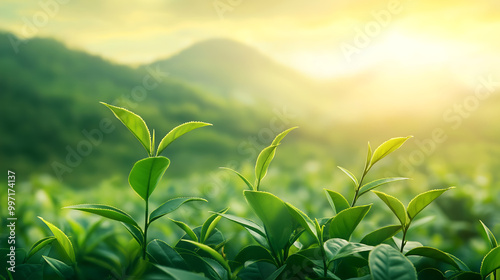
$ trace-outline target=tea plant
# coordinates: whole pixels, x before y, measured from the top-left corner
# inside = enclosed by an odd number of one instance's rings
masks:
[[[136,162],[130,172],[128,181],[131,186],[138,195],[145,201],[144,222],[144,226],[142,229],[131,215],[113,206],[96,204],[84,204],[65,207],[65,208],[83,211],[99,215],[103,217],[121,222],[139,244],[142,249],[142,258],[146,260],[146,249],[148,242],[147,237],[148,229],[151,223],[165,215],[174,211],[185,203],[195,201],[206,201],[205,199],[199,198],[175,198],[167,201],[151,212],[149,214],[149,199],[170,163],[169,159],[165,157],[159,156],[174,140],[186,133],[197,128],[207,126],[212,124],[200,122],[189,122],[178,126],[171,130],[160,142],[155,152],[155,135],[153,130],[152,137],[146,124],[141,117],[125,109],[107,104],[102,103],[111,110],[114,114],[130,131],[139,141],[145,149],[149,157]]]
[[[174,140],[194,129],[210,125],[202,122],[189,122],[174,128],[156,146],[154,132],[150,132],[142,118],[128,110],[103,103],[131,132],[146,150],[148,157],[136,162],[129,173],[128,183],[144,202],[144,226],[140,226],[133,216],[113,206],[100,204],[84,204],[69,206],[64,208],[87,212],[120,222],[131,235],[131,246],[124,247],[115,240],[115,232],[102,229],[101,221],[85,226],[70,219],[66,233],[52,223],[40,218],[53,235],[35,242],[18,267],[17,279],[95,279],[99,278],[122,279],[130,276],[142,279],[184,279],[240,280],[260,279],[265,280],[288,279],[414,280],[418,279],[497,280],[500,263],[500,248],[491,230],[481,221],[484,238],[490,249],[482,260],[479,271],[473,271],[460,259],[439,249],[408,240],[409,227],[418,223],[416,216],[435,200],[453,187],[427,191],[417,195],[405,206],[397,197],[375,190],[386,184],[409,179],[401,177],[380,178],[364,184],[365,178],[374,165],[401,147],[411,136],[388,139],[372,152],[369,142],[366,159],[359,179],[349,170],[339,167],[350,179],[355,187],[350,197],[331,189],[324,189],[328,201],[333,211],[334,216],[312,218],[300,209],[269,192],[262,191],[263,181],[282,141],[296,126],[277,134],[271,144],[259,153],[255,163],[255,177],[252,181],[233,169],[223,168],[237,175],[248,189],[243,191],[244,199],[260,221],[255,221],[229,214],[229,207],[212,213],[201,225],[192,228],[183,221],[169,220],[185,233],[173,247],[160,239],[148,240],[148,230],[152,223],[189,202],[207,200],[194,197],[172,198],[150,212],[150,197],[169,166],[171,160],[160,155]],[[368,233],[358,241],[352,236],[361,236],[357,229],[371,210],[373,204],[359,205],[359,197],[372,192],[397,216],[398,224],[385,226]],[[224,253],[228,242],[217,226],[223,217],[245,228],[257,243],[242,248],[231,260]],[[15,279],[10,272],[7,279]]]

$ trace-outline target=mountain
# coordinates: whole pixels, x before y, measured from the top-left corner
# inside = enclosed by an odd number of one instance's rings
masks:
[[[308,110],[307,106],[311,106],[316,93],[313,88],[314,82],[297,72],[276,62],[256,49],[233,40],[219,38],[203,41],[195,44],[166,59],[157,61],[148,66],[153,67],[159,67],[168,72],[171,76],[201,87],[226,98],[236,100],[245,104],[262,106],[266,108],[287,105],[295,108],[303,114]]]
[[[172,159],[171,176],[184,176],[195,170],[215,170],[229,161],[247,159],[250,153],[241,152],[243,140],[255,134],[260,128],[268,126],[273,113],[225,97],[172,77],[156,66],[144,67],[138,70],[130,67],[113,63],[102,58],[69,48],[53,39],[35,38],[20,45],[18,54],[13,51],[9,38],[12,34],[4,33],[0,35],[0,116],[2,120],[0,127],[0,154],[2,158],[0,165],[3,169],[15,169],[21,174],[36,174],[45,173],[59,178],[65,183],[77,186],[88,186],[117,174],[127,174],[135,161],[146,155],[134,138],[112,115],[110,111],[98,102],[102,101],[125,107],[141,115],[147,122],[151,130],[155,128],[157,140],[172,128],[186,121],[196,120],[214,123],[213,127],[201,129],[180,139],[166,150],[167,156]],[[115,128],[108,133],[100,128],[103,122]],[[258,142],[259,147],[267,143]]]

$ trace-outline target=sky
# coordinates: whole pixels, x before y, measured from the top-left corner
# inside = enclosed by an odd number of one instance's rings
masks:
[[[35,36],[54,37],[71,47],[89,52],[122,64],[137,65],[168,57],[197,42],[214,37],[230,38],[252,46],[281,63],[287,65],[315,78],[328,78],[356,73],[380,65],[403,65],[407,67],[426,67],[430,65],[446,65],[465,79],[490,71],[496,71],[500,61],[500,0],[471,1],[467,0],[442,1],[426,0],[353,1],[343,0],[300,1],[296,0],[148,0],[140,1],[94,0],[81,1],[71,0],[44,0],[34,1],[2,0],[0,4],[0,29],[12,32],[21,38],[29,38]]]

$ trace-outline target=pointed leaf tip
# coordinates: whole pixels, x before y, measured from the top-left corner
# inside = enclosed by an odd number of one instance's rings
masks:
[[[406,137],[400,137],[392,138],[386,141],[376,148],[376,150],[374,151],[367,169],[370,169],[374,164],[382,159],[399,148],[409,139],[413,137],[414,136],[408,136]]]
[[[138,115],[124,108],[114,106],[103,102],[99,102],[109,108],[113,113],[129,130],[139,141],[147,151],[148,155],[152,156],[152,151],[151,144],[152,140],[151,137],[150,132],[144,120]]]
[[[169,132],[167,134],[161,141],[158,147],[158,149],[156,155],[160,155],[164,150],[166,148],[175,140],[181,136],[195,129],[207,126],[212,126],[212,124],[198,121],[192,121],[190,122],[184,123],[174,128]]]

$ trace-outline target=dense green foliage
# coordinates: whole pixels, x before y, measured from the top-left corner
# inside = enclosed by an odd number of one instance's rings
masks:
[[[55,225],[41,218],[53,234],[35,242],[13,275],[9,270],[3,278],[30,279],[87,279],[106,278],[121,279],[130,277],[144,279],[285,279],[372,279],[376,280],[433,279],[497,279],[497,271],[500,267],[500,251],[495,237],[487,226],[481,222],[486,242],[491,249],[482,260],[479,272],[473,271],[461,260],[455,256],[433,247],[423,246],[419,241],[409,241],[407,235],[411,222],[432,202],[451,188],[432,190],[417,195],[406,207],[396,197],[374,190],[383,185],[406,178],[384,178],[362,185],[364,178],[375,164],[402,146],[410,137],[392,138],[378,146],[373,152],[369,144],[361,180],[346,168],[340,168],[355,184],[353,201],[350,205],[342,194],[333,190],[326,190],[326,195],[336,214],[331,217],[311,219],[307,214],[271,193],[259,190],[260,184],[266,175],[280,143],[295,127],[284,131],[276,136],[270,145],[262,150],[256,159],[254,184],[238,172],[231,169],[250,189],[242,192],[249,206],[261,222],[255,222],[246,218],[228,214],[229,207],[214,213],[200,227],[190,228],[185,222],[171,220],[186,233],[173,247],[160,239],[148,240],[148,229],[152,222],[174,211],[187,202],[207,200],[195,197],[171,198],[150,213],[149,199],[170,164],[170,159],[159,155],[167,145],[187,132],[211,124],[199,122],[189,122],[178,126],[167,133],[156,149],[155,138],[142,118],[131,111],[104,103],[137,139],[146,150],[148,157],[136,162],[129,174],[129,184],[145,203],[144,217],[144,227],[140,227],[131,215],[113,206],[97,204],[84,204],[65,207],[86,212],[120,222],[136,242],[136,248],[124,252],[130,259],[124,263],[119,261],[117,248],[86,250],[82,248],[88,240],[84,229],[76,223],[73,227],[80,227],[80,231],[71,238]],[[372,204],[355,206],[360,196],[370,191],[375,193],[393,212],[401,224],[385,226],[369,233],[358,242],[351,241],[352,235],[371,209]],[[223,253],[228,241],[217,227],[222,217],[245,228],[257,244],[242,248],[232,260]],[[117,262],[111,263],[106,261],[112,254]],[[100,224],[95,224],[87,234],[96,229]],[[402,231],[402,240],[394,236]]]
[[[395,108],[382,114],[379,106],[351,106],[367,96],[346,96],[344,87],[356,87],[355,83],[339,81],[340,86],[324,90],[245,47],[231,41],[215,40],[198,45],[170,59],[135,68],[115,64],[98,57],[70,49],[55,40],[35,38],[20,46],[20,53],[13,54],[9,40],[11,34],[3,33],[0,37],[0,133],[0,167],[14,170],[19,174],[17,212],[22,223],[17,226],[17,247],[21,261],[25,255],[26,266],[49,278],[57,274],[50,267],[62,267],[65,275],[73,263],[57,236],[37,215],[66,234],[74,248],[78,269],[90,275],[129,275],[139,268],[145,243],[137,227],[144,231],[145,201],[129,188],[126,175],[145,154],[143,148],[131,149],[135,135],[127,132],[98,101],[128,108],[140,114],[156,132],[157,136],[166,135],[170,128],[194,119],[215,124],[209,129],[201,129],[173,144],[167,145],[183,131],[156,140],[159,149],[171,161],[149,202],[150,221],[156,221],[149,231],[147,240],[158,253],[150,262],[173,264],[158,269],[178,273],[169,266],[190,270],[183,264],[194,262],[197,257],[178,249],[192,250],[197,244],[177,243],[179,237],[210,246],[228,260],[233,275],[245,264],[245,256],[257,252],[270,262],[253,264],[241,274],[250,278],[261,270],[273,271],[288,251],[290,261],[310,263],[296,254],[297,246],[278,243],[281,253],[266,254],[254,237],[266,233],[262,224],[248,222],[260,218],[249,204],[254,192],[273,192],[264,198],[272,201],[281,200],[298,226],[304,229],[299,241],[306,247],[323,242],[327,257],[339,241],[347,239],[349,233],[336,226],[327,226],[320,217],[330,217],[335,212],[337,221],[350,221],[351,214],[357,217],[350,225],[354,247],[358,244],[377,246],[383,236],[395,236],[390,245],[401,250],[402,243],[407,254],[440,256],[439,260],[424,259],[446,269],[446,263],[459,270],[481,271],[481,260],[496,244],[495,236],[500,235],[500,189],[498,131],[493,128],[500,98],[495,93],[469,118],[462,118],[460,127],[446,130],[446,142],[429,144],[430,131],[440,126],[447,128],[440,115],[432,119],[432,108],[426,108],[427,115]],[[434,202],[410,224],[403,222],[370,190],[390,182],[378,196],[399,198],[403,207],[417,194],[449,186],[458,187]],[[366,157],[362,148],[365,138],[378,142],[394,135],[415,134],[415,139],[405,144],[405,150],[383,161],[366,175],[366,165],[356,168],[358,160]],[[160,72],[158,85],[147,90],[145,98],[131,95],[137,86],[144,86],[144,77],[158,66]],[[106,204],[92,207],[80,206],[80,210],[120,221],[112,223],[62,208],[83,203]],[[300,125],[286,138],[286,144],[267,147],[280,132],[293,125]],[[190,203],[168,214],[169,220],[162,215],[184,202],[180,197],[203,197],[208,203]],[[91,152],[77,160],[74,155],[83,140],[92,144]],[[313,251],[312,268],[324,267],[321,252]],[[268,173],[269,162],[258,154],[264,149],[271,159],[280,151]],[[324,233],[334,231],[336,240],[320,239],[319,231]],[[285,103],[291,117],[283,121],[280,111]],[[312,94],[307,100],[294,99],[297,92]],[[420,275],[439,275],[434,269],[419,270]],[[414,239],[429,247],[410,252],[415,246]],[[310,102],[322,96],[330,96],[332,102]],[[208,50],[217,50],[229,56],[210,56]],[[180,256],[161,253],[172,246]],[[465,264],[459,262],[439,252],[447,252],[461,259]],[[420,154],[425,155],[420,164],[410,164]],[[223,267],[216,271],[203,271],[211,275],[228,270]],[[248,235],[240,230],[241,226],[253,228]],[[1,231],[2,249],[8,232]],[[329,119],[324,111],[343,117]],[[335,168],[338,163],[354,172]],[[490,253],[488,259],[495,258],[499,250]],[[70,169],[56,169],[56,162]],[[215,234],[206,236],[211,224]],[[401,226],[409,228],[404,238]],[[348,112],[363,112],[362,117]],[[223,170],[220,165],[239,172]],[[3,207],[0,211],[2,217],[7,215]],[[252,164],[259,157],[261,165]],[[0,200],[7,201],[2,191]],[[60,178],[56,170],[64,170]],[[242,188],[250,190],[241,195]]]

